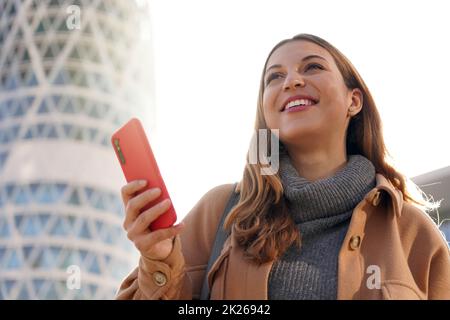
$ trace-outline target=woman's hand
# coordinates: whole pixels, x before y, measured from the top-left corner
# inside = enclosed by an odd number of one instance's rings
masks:
[[[150,259],[159,260],[163,260],[168,257],[172,250],[174,237],[183,229],[184,224],[181,223],[175,226],[154,231],[150,231],[150,224],[170,208],[170,200],[166,199],[160,202],[140,214],[140,210],[148,204],[156,199],[160,196],[161,192],[159,188],[150,189],[138,195],[134,195],[147,184],[140,184],[140,180],[134,180],[122,187],[121,192],[126,214],[123,226],[127,233],[127,237],[133,242],[136,248],[140,251],[141,255]]]

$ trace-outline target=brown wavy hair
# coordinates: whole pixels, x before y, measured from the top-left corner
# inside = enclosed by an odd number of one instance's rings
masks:
[[[269,175],[260,175],[261,169],[268,166],[257,159],[257,164],[249,163],[249,149],[242,180],[238,183],[237,190],[240,194],[240,199],[230,212],[225,221],[224,226],[229,232],[232,227],[239,245],[244,248],[245,257],[254,262],[261,264],[278,258],[293,244],[301,246],[301,237],[291,215],[288,210],[283,193],[283,188],[279,174]],[[422,207],[434,209],[436,205],[424,198],[424,193],[414,184],[387,162],[388,152],[386,148],[383,136],[381,119],[373,98],[368,88],[352,63],[335,47],[320,37],[309,34],[299,34],[290,39],[286,39],[278,43],[270,52],[265,62],[260,82],[255,125],[256,132],[260,129],[265,129],[271,132],[267,126],[264,118],[262,105],[263,101],[265,72],[269,58],[276,49],[289,42],[302,40],[312,42],[326,49],[333,57],[348,89],[359,88],[363,94],[363,106],[360,112],[351,118],[347,131],[346,144],[347,154],[359,154],[364,156],[372,162],[377,173],[384,175],[396,188],[402,192],[404,200]],[[407,189],[407,181],[421,192],[417,200]],[[268,153],[271,154],[270,141],[272,134],[268,133],[267,138]],[[280,148],[285,148],[280,140]]]

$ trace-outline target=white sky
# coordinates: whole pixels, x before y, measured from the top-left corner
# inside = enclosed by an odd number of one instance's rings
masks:
[[[155,71],[157,119],[155,133],[147,132],[169,192],[180,219],[187,214],[204,193],[216,185],[235,182],[241,179],[255,118],[260,75],[267,55],[276,43],[299,33],[313,33],[332,43],[348,57],[359,71],[372,93],[382,117],[386,143],[398,169],[411,177],[439,168],[450,165],[450,152],[447,146],[450,105],[448,101],[450,66],[449,21],[448,16],[450,3],[446,1],[312,1],[248,1],[238,0],[216,1],[197,0],[181,1],[153,0],[151,10]]]

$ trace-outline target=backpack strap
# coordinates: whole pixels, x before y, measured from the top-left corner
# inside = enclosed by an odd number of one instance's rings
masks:
[[[216,235],[214,243],[208,263],[201,291],[200,300],[209,300],[210,296],[210,289],[208,283],[208,274],[212,266],[219,256],[222,250],[224,244],[229,234],[226,231],[223,227],[225,219],[228,214],[234,206],[239,201],[240,194],[235,191],[237,183],[235,183],[231,194],[228,202],[221,217],[221,219],[217,228]]]

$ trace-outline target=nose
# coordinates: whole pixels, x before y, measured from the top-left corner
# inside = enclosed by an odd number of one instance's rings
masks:
[[[294,89],[294,90],[299,87],[304,87],[305,85],[304,79],[297,74],[292,76],[286,77],[286,78],[284,86],[284,90]]]

